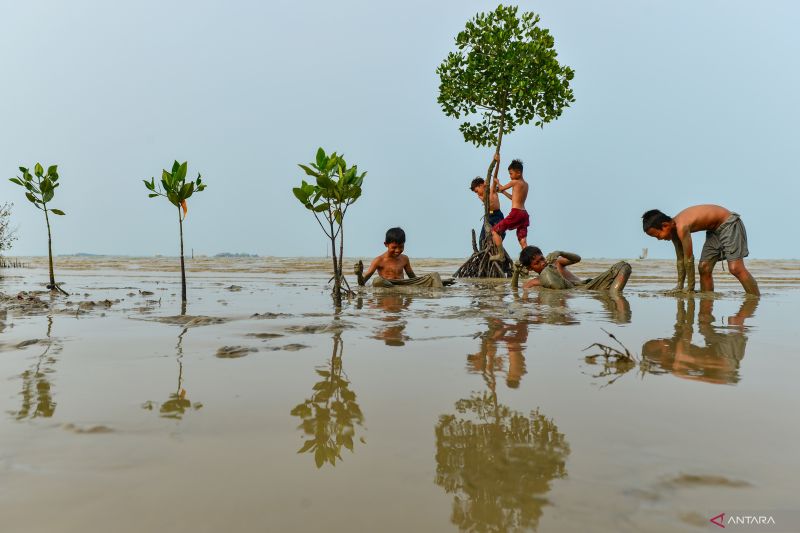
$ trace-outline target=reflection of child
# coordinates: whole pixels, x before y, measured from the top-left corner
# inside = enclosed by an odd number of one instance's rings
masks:
[[[522,377],[526,374],[525,359],[523,352],[523,347],[528,337],[528,321],[522,320],[513,325],[508,325],[501,320],[494,318],[488,318],[489,328],[481,346],[481,351],[477,354],[467,355],[472,371],[484,373],[488,371],[492,374],[497,371],[502,369],[503,361],[497,352],[498,342],[505,342],[508,352],[508,367],[506,373],[506,383],[509,388],[518,388]]]
[[[745,267],[744,260],[749,254],[745,227],[738,214],[718,205],[706,204],[686,208],[674,217],[670,217],[659,210],[649,210],[642,215],[643,229],[646,234],[660,240],[672,240],[676,252],[678,281],[674,290],[683,290],[685,279],[687,291],[694,291],[695,277],[693,247],[691,233],[699,231],[706,231],[706,240],[702,250],[699,264],[700,284],[700,291],[714,291],[713,270],[716,261],[727,259],[729,270],[740,282],[747,293],[756,295],[760,294],[757,282]]]
[[[728,327],[724,328],[713,327],[713,300],[701,300],[697,320],[698,329],[705,341],[705,346],[699,346],[692,343],[694,319],[694,300],[689,298],[685,310],[682,299],[678,301],[678,311],[673,338],[652,339],[644,343],[641,350],[642,356],[661,369],[681,378],[717,384],[734,383],[739,381],[739,365],[744,356],[747,342],[743,321],[754,313],[757,305],[757,299],[748,299],[741,306],[736,315],[728,318]]]

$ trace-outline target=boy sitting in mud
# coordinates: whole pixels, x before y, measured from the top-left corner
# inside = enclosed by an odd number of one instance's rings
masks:
[[[375,287],[415,286],[419,287],[442,288],[444,285],[438,273],[427,274],[417,277],[411,266],[409,258],[403,254],[406,237],[405,232],[398,227],[388,229],[385,239],[386,252],[375,258],[370,265],[366,273],[363,272],[363,264],[360,260],[355,266],[354,271],[358,278],[358,284],[363,287],[373,274],[377,272],[377,278],[372,282]],[[408,275],[408,279],[404,279],[404,273]]]
[[[523,176],[523,165],[520,160],[516,159],[511,162],[508,168],[510,180],[506,185],[499,186],[497,190],[501,192],[511,189],[512,208],[508,216],[498,223],[492,229],[492,238],[498,252],[489,259],[493,261],[503,261],[505,257],[505,252],[502,245],[503,240],[501,234],[509,230],[515,229],[520,245],[523,250],[527,245],[527,234],[529,223],[529,216],[525,208],[525,202],[527,198],[529,187]],[[495,161],[499,162],[499,154],[495,154]]]
[[[686,208],[673,218],[656,209],[647,211],[642,216],[644,232],[650,236],[662,240],[671,240],[675,248],[678,282],[673,291],[683,291],[685,282],[686,289],[691,292],[695,290],[695,268],[691,233],[706,230],[706,238],[700,257],[699,266],[701,291],[714,291],[713,268],[717,261],[727,259],[729,272],[738,279],[748,294],[756,295],[760,294],[757,282],[745,267],[744,260],[749,254],[745,227],[738,214],[718,205],[705,204]]]
[[[575,264],[581,261],[581,257],[573,253],[561,251],[555,251],[545,257],[540,249],[535,246],[528,246],[521,251],[519,258],[519,264],[539,274],[539,276],[527,282],[523,288],[542,287],[552,289],[568,289],[579,287],[591,290],[606,290],[612,292],[619,292],[623,290],[632,272],[632,268],[627,262],[621,261],[613,265],[603,273],[592,279],[582,280],[568,270],[567,266]],[[512,286],[516,285],[519,268],[516,266]]]

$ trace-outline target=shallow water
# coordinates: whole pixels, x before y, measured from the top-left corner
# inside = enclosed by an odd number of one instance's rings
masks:
[[[57,258],[60,277],[71,296],[25,300],[47,280],[41,258],[25,259],[32,268],[2,270],[0,292],[10,296],[0,310],[0,510],[4,531],[457,531],[702,531],[719,512],[798,512],[797,385],[800,363],[794,328],[800,305],[800,262],[748,261],[765,294],[760,300],[746,299],[734,278],[718,270],[715,297],[676,298],[658,293],[670,287],[672,261],[634,261],[634,275],[623,299],[544,290],[514,296],[506,283],[463,281],[444,293],[396,294],[364,291],[335,317],[325,288],[327,261],[267,258],[190,260],[188,312],[181,317],[174,258]],[[613,334],[631,353],[633,362],[604,358],[595,342],[620,348],[603,330]],[[458,262],[426,259],[415,263],[416,271],[453,272]],[[575,272],[590,276],[612,261],[589,261]],[[800,531],[800,521],[784,530]]]

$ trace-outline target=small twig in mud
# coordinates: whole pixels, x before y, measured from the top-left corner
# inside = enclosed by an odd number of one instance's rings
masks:
[[[622,342],[609,332],[601,328],[603,332],[616,342],[622,349],[600,343],[594,343],[584,349],[584,351],[594,348],[598,348],[602,352],[597,354],[591,355],[585,357],[586,362],[593,365],[598,364],[597,358],[602,356],[605,360],[602,364],[602,368],[599,373],[591,375],[595,378],[610,378],[604,386],[610,385],[636,366],[644,367],[643,363],[632,354]]]
[[[617,348],[600,343],[594,343],[583,350],[585,351],[591,348],[596,347],[600,349],[602,353],[589,356],[586,357],[587,360],[593,360],[598,357],[602,356],[608,359],[613,357],[618,360],[623,359],[636,363],[636,358],[631,353],[616,336],[602,328],[600,329],[618,344],[621,346],[624,352]]]

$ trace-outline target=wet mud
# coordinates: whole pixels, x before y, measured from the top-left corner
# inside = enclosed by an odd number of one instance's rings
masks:
[[[189,302],[182,310],[175,258],[57,258],[67,297],[41,290],[46,274],[40,259],[24,260],[31,268],[10,269],[0,282],[0,510],[7,531],[247,531],[264,524],[277,531],[583,531],[614,532],[698,530],[723,509],[793,509],[800,484],[793,476],[800,430],[786,418],[799,409],[796,317],[800,309],[800,262],[747,261],[764,294],[760,299],[745,298],[735,277],[715,271],[715,294],[664,294],[674,283],[674,262],[629,260],[634,271],[623,295],[553,290],[512,291],[507,280],[464,280],[435,294],[361,290],[337,312],[329,299],[327,261],[266,258],[225,259],[197,258],[189,261]],[[415,260],[416,271],[452,273],[461,260]],[[616,261],[585,260],[575,272],[583,278],[601,273]]]

